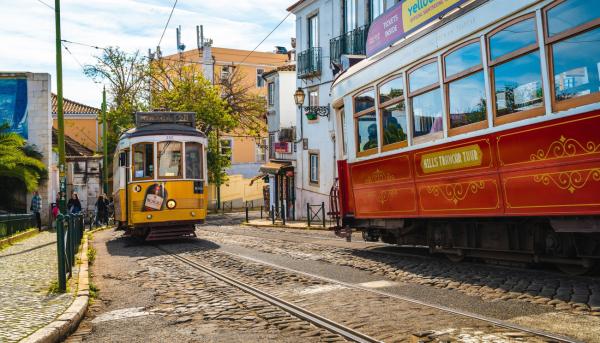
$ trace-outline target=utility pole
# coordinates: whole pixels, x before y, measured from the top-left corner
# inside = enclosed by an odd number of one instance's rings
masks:
[[[63,93],[62,76],[62,50],[60,16],[60,0],[55,0],[55,5],[56,51],[57,92],[57,111],[58,133],[59,166],[59,176],[60,188],[59,208],[62,213],[66,213],[66,161],[65,154],[64,131]]]
[[[102,137],[103,145],[103,185],[104,193],[107,194],[108,192],[108,153],[107,130],[107,125],[106,102],[106,94],[105,87],[103,87],[103,93],[102,112],[103,120],[103,139]]]

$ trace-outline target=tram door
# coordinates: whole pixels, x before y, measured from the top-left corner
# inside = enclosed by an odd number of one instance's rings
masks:
[[[336,133],[336,140],[337,160],[345,160],[347,153],[347,141],[346,134],[347,130],[346,123],[346,117],[344,108],[343,106],[336,109],[337,116],[337,120],[336,124],[337,128]]]

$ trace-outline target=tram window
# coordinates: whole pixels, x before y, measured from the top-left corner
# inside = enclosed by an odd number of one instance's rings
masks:
[[[600,8],[597,3],[598,2],[587,0],[568,0],[566,1],[558,1],[549,7],[546,13],[547,17],[547,31],[549,36],[552,37],[563,33],[568,30],[579,27],[584,24],[594,21],[598,21],[600,17]]]
[[[440,89],[438,88],[433,90],[411,98],[413,117],[413,123],[414,137],[426,136],[443,130],[442,112],[441,93]]]
[[[356,118],[358,152],[365,152],[369,150],[376,149],[378,148],[378,137],[377,130],[376,115],[375,111],[373,111]]]
[[[524,17],[515,20],[492,32],[488,39],[490,54],[490,63],[492,82],[492,88],[494,96],[495,124],[500,124],[544,114],[544,104],[541,77],[541,64],[535,24],[535,14],[530,14]]]
[[[135,145],[134,144],[133,171],[133,179],[150,179],[154,177],[154,143],[140,143]]]
[[[186,179],[203,179],[202,144],[189,142],[185,144],[186,162]]]
[[[550,46],[550,55],[552,70],[553,91],[553,103],[556,110],[562,110],[582,105],[587,103],[598,102],[600,98],[600,47],[598,43],[600,39],[600,8],[594,2],[577,0],[570,0],[557,2],[546,9],[547,35],[546,39]]]
[[[443,127],[441,92],[439,85],[439,76],[437,59],[429,63],[419,66],[415,69],[409,72],[409,94],[411,107],[413,118],[413,133],[415,138],[422,137],[419,141],[427,141],[435,138],[435,133],[442,133]]]
[[[159,178],[173,178],[182,177],[182,169],[181,165],[182,151],[182,143],[180,142],[166,141],[168,142],[158,142],[158,160]]]
[[[449,116],[449,135],[457,134],[477,129],[483,127],[487,121],[487,113],[484,76],[481,54],[481,47],[478,38],[476,41],[469,43],[452,51],[444,56],[444,81],[446,85],[445,89],[448,101],[447,105]],[[478,125],[466,126],[477,123],[481,123]]]
[[[374,107],[375,105],[375,90],[371,89],[358,95],[354,97],[354,112],[356,113],[364,111]]]
[[[402,147],[407,145],[407,120],[404,95],[404,79],[400,76],[386,82],[379,87],[379,98],[383,144],[383,150],[393,150],[391,149]]]

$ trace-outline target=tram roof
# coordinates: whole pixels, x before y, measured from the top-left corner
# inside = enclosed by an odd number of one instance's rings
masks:
[[[205,134],[196,128],[184,125],[178,124],[160,123],[162,124],[151,124],[140,127],[133,128],[125,132],[121,137],[121,139],[145,136],[164,135],[178,135],[199,137],[206,138]]]

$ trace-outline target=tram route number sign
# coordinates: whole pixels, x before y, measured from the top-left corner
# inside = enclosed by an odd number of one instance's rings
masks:
[[[392,7],[376,19],[370,26],[366,46],[366,51],[367,57],[372,56],[378,52],[383,50],[406,36],[458,7],[468,0],[403,0]]]
[[[153,124],[177,124],[191,126],[191,127],[195,126],[195,113],[191,112],[136,112],[136,126],[140,127],[143,126]]]
[[[194,181],[194,194],[203,194],[204,182],[202,181]]]

